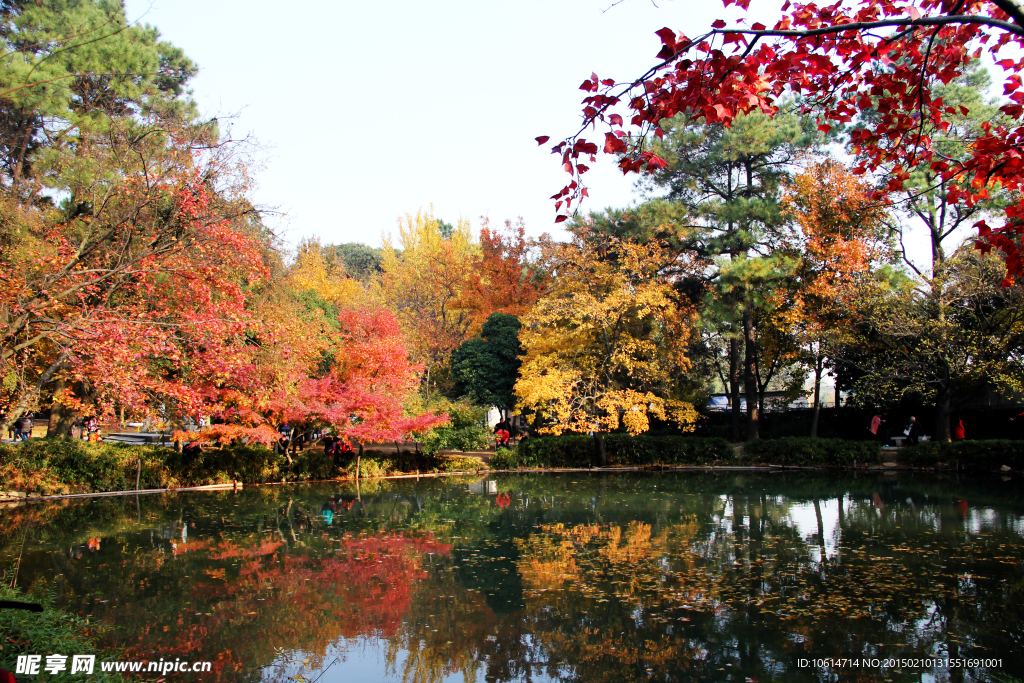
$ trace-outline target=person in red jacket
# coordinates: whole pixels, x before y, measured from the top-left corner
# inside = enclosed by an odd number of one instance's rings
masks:
[[[953,428],[952,437],[953,441],[960,440],[965,440],[965,427],[961,416],[957,414],[957,421]]]

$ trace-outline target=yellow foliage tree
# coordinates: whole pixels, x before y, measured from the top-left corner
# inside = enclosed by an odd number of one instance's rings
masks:
[[[633,435],[649,430],[650,415],[691,427],[697,416],[691,404],[673,399],[675,380],[691,368],[686,353],[694,312],[662,274],[667,261],[663,247],[656,242],[638,244],[596,232],[588,222],[575,226],[573,241],[557,246],[553,259],[556,275],[552,289],[525,318],[520,338],[526,353],[516,389],[518,411],[536,413],[542,420],[541,433],[559,434],[565,431],[598,434],[624,426]],[[603,460],[603,442],[598,435],[599,457]]]
[[[324,257],[323,250],[318,240],[311,240],[300,245],[296,261],[287,274],[286,285],[295,292],[311,292],[321,299],[339,308],[350,308],[365,305],[367,298],[367,293],[359,281],[349,276],[339,264],[329,264]]]
[[[448,364],[452,351],[468,337],[473,318],[472,311],[463,306],[465,290],[474,266],[479,258],[479,245],[474,241],[469,222],[461,219],[453,226],[443,226],[434,215],[432,206],[428,212],[421,211],[399,218],[397,245],[390,234],[384,236],[382,273],[374,286],[375,298],[394,313],[402,327],[412,360],[427,367],[426,379],[429,391],[431,371]]]

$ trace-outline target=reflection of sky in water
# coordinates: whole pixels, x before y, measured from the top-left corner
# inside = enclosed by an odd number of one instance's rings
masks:
[[[274,662],[261,670],[261,679],[266,683],[277,683],[281,681],[298,681],[297,676],[310,683],[360,683],[365,682],[396,683],[411,680],[403,677],[408,661],[408,653],[404,651],[397,653],[394,663],[387,662],[387,642],[378,638],[341,639],[337,642],[328,646],[322,658],[300,651],[292,651],[281,653]],[[471,678],[466,671],[455,671],[437,679],[435,683],[448,683],[485,682],[487,672],[481,666]],[[530,680],[539,683],[562,680],[560,678],[547,676],[546,667],[540,666],[531,673]],[[307,664],[302,663],[304,659],[310,660]]]
[[[811,544],[810,550],[814,556],[815,561],[821,561],[821,551],[817,544],[818,528],[817,514],[813,503],[793,503],[788,506],[789,519],[799,535]],[[826,557],[831,557],[835,555],[839,539],[839,506],[844,504],[844,513],[848,504],[846,500],[830,499],[819,501],[822,525],[822,540]]]
[[[235,669],[220,680],[278,682],[578,680],[834,681],[832,677],[793,669],[791,659],[801,654],[893,656],[993,656],[1024,641],[1024,508],[1015,483],[845,477],[805,473],[765,476],[745,474],[493,476],[471,484],[433,480],[365,484],[358,505],[344,484],[256,488],[235,494],[188,495],[76,503],[72,508],[33,506],[33,512],[58,514],[27,525],[20,585],[50,586],[67,608],[122,628],[109,634],[111,648],[127,642],[135,654],[172,648],[210,658],[232,650]],[[0,571],[21,557],[22,533],[6,534],[0,511]],[[950,675],[917,671],[899,683],[951,681]]]

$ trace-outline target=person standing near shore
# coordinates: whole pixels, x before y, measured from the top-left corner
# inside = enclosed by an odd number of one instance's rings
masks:
[[[889,442],[889,429],[887,421],[887,412],[883,411],[875,414],[872,418],[869,430],[873,438],[879,440],[883,447],[888,446]]]
[[[965,433],[965,426],[961,416],[958,414],[956,418],[956,423],[953,428],[952,433],[952,438],[954,441],[963,440],[966,438]]]
[[[908,445],[917,445],[920,437],[920,428],[917,423],[915,416],[911,416],[909,425],[905,431],[905,435],[907,436],[907,441]]]

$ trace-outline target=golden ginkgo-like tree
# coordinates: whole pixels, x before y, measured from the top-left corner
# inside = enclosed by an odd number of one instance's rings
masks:
[[[672,256],[655,241],[639,244],[595,231],[587,221],[573,227],[573,241],[557,246],[553,261],[556,276],[550,293],[541,299],[524,319],[520,339],[526,353],[516,389],[518,411],[537,415],[542,433],[559,434],[564,432],[593,433],[597,436],[599,460],[604,461],[602,433],[624,426],[633,435],[649,430],[651,416],[689,426],[697,417],[692,405],[677,399],[676,381],[691,369],[686,353],[695,311],[674,289],[671,279],[663,275]]]

